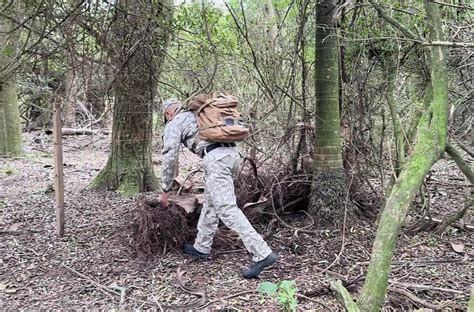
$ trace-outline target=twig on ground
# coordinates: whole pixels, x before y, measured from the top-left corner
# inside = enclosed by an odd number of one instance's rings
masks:
[[[436,265],[441,264],[456,263],[469,262],[473,262],[474,260],[474,259],[470,259],[469,257],[462,257],[464,258],[455,259],[451,259],[445,260],[441,259],[437,260],[423,260],[417,261],[409,260],[394,261],[390,264],[392,265],[402,265],[419,266]],[[371,262],[367,261],[363,261],[365,262],[357,262],[356,265],[367,265]]]
[[[321,301],[308,297],[302,294],[296,294],[296,297],[313,302],[319,304],[324,307],[327,311],[330,311],[331,309]]]
[[[62,267],[79,276],[95,286],[99,290],[108,296],[112,298],[114,298],[113,294],[114,295],[120,295],[120,294],[116,292],[101,284],[85,275],[66,265],[62,263],[61,265]]]
[[[233,294],[227,296],[221,297],[217,299],[209,301],[199,307],[199,309],[203,309],[208,306],[215,303],[220,301],[229,299],[243,295],[255,293],[258,291],[256,290],[246,290],[248,291],[244,291]]]
[[[158,307],[160,311],[161,312],[163,312],[164,311],[161,305],[153,294],[151,295],[153,299]]]
[[[460,295],[464,294],[462,291],[451,289],[444,288],[426,285],[410,283],[406,283],[394,281],[389,281],[390,284],[405,288],[409,288],[417,290],[430,290],[443,292],[448,293],[458,294]]]
[[[193,309],[197,309],[204,305],[206,300],[206,295],[204,291],[200,290],[194,290],[187,287],[182,279],[182,275],[186,273],[178,268],[177,275],[177,280],[180,287],[184,291],[189,294],[200,296],[199,299],[191,303],[180,305],[165,305],[160,303],[154,298],[156,302],[155,303],[147,301],[130,298],[125,299],[138,303],[140,303],[159,308],[161,312],[164,309],[180,310]],[[123,294],[115,291],[112,289],[101,284],[85,275],[70,267],[62,263],[61,262],[61,266],[66,269],[84,279],[95,286],[102,292],[108,296],[114,298],[113,294],[122,298]]]
[[[405,289],[403,289],[395,287],[389,287],[388,290],[389,291],[406,296],[407,297],[414,302],[419,304],[430,309],[436,310],[440,310],[445,306],[443,305],[435,305],[425,301],[422,299],[416,296],[412,293]]]
[[[461,219],[472,205],[473,205],[474,201],[474,191],[472,191],[468,194],[464,204],[459,210],[452,214],[446,217],[444,221],[440,224],[437,226],[435,230],[438,235],[442,235],[446,228]]]

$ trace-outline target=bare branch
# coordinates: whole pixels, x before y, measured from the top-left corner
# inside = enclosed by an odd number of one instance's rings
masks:
[[[373,0],[369,0],[369,1],[377,11],[381,17],[401,31],[404,35],[414,40],[422,40],[417,36],[403,24],[391,17],[384,11],[382,7]]]

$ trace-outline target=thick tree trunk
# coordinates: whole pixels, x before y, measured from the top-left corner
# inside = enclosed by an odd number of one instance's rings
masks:
[[[412,155],[402,170],[390,193],[381,216],[374,244],[366,281],[357,302],[362,311],[378,311],[383,304],[388,284],[389,269],[400,229],[413,198],[421,185],[426,175],[445,149],[448,117],[446,55],[445,48],[439,46],[429,48],[431,63],[431,75],[432,97],[429,109],[424,112],[418,126],[418,138]],[[426,9],[431,40],[443,40],[441,20],[437,4],[425,0]]]
[[[316,138],[314,146],[314,169],[315,179],[312,186],[309,209],[310,213],[323,223],[327,221],[334,224],[340,223],[344,213],[344,206],[347,190],[343,168],[340,133],[339,88],[339,52],[336,28],[336,0],[325,0],[317,2],[316,13],[316,105],[315,130]]]
[[[10,34],[10,23],[0,15],[0,157],[10,157],[22,155],[23,151],[21,131],[20,116],[18,105],[18,99],[15,82],[15,74],[10,72],[8,67],[15,52],[15,40],[14,35]]]
[[[112,134],[112,149],[106,166],[92,183],[94,187],[105,186],[111,190],[116,190],[127,195],[131,195],[143,191],[154,191],[160,188],[152,165],[152,121],[153,103],[156,87],[167,39],[168,27],[168,22],[172,15],[171,10],[172,4],[168,1],[159,1],[155,2],[124,0],[119,2],[115,27],[113,52],[114,62],[118,67],[119,72],[116,79]]]
[[[0,81],[0,157],[9,157],[20,156],[23,152],[19,110],[18,107],[18,101],[16,89],[14,81],[14,76],[10,76],[10,79],[4,81]]]

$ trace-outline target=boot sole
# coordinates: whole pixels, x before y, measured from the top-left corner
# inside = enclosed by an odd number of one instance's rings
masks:
[[[269,256],[257,264],[256,263],[255,267],[250,270],[247,270],[242,273],[242,276],[247,279],[255,278],[259,276],[259,275],[265,268],[270,266],[274,263],[275,263],[278,258],[276,254],[272,252]],[[248,272],[251,271],[253,272]]]

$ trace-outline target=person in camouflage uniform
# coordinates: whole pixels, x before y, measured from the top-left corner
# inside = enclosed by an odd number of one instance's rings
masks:
[[[198,130],[197,121],[194,113],[189,111],[176,113],[181,103],[176,99],[169,99],[164,102],[162,109],[166,124],[163,136],[162,165],[162,191],[161,202],[167,207],[176,168],[178,154],[181,143],[185,145],[189,150],[202,158],[205,175],[205,188],[204,201],[197,227],[198,232],[194,245],[184,244],[183,249],[184,253],[195,257],[208,258],[210,254],[213,239],[218,227],[219,219],[228,227],[237,233],[247,249],[253,256],[254,264],[242,272],[244,278],[256,278],[264,268],[272,264],[277,260],[277,256],[253,227],[237,205],[234,189],[233,177],[237,171],[240,161],[240,154],[234,143],[210,143],[196,137]]]

